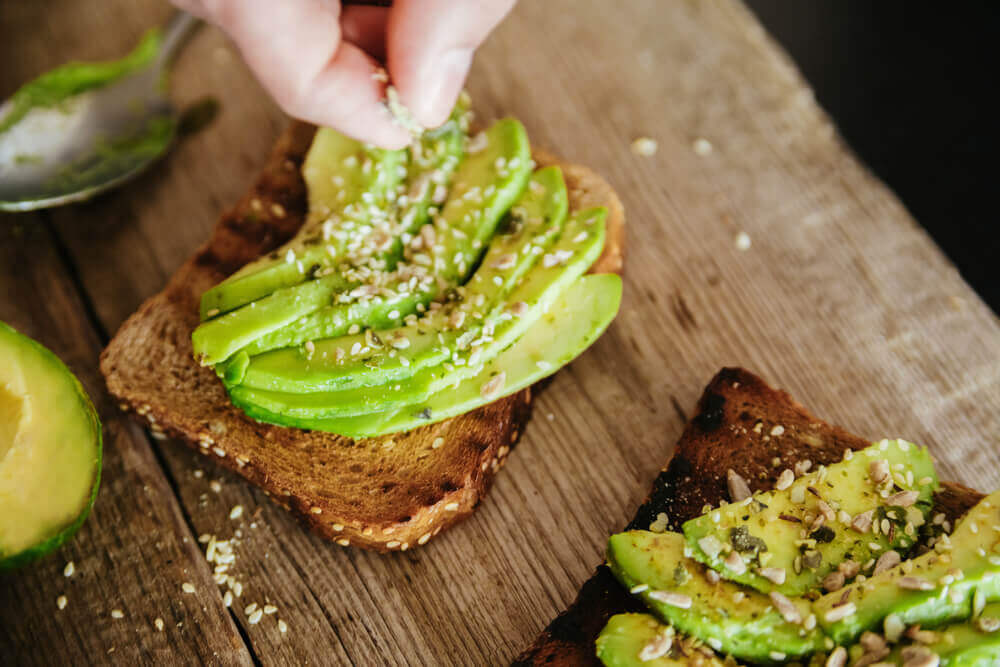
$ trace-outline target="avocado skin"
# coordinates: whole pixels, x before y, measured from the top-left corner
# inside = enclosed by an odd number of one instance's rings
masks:
[[[906,626],[918,623],[929,627],[950,621],[966,619],[971,615],[973,597],[978,590],[986,603],[1000,601],[1000,552],[995,551],[1000,543],[1000,534],[992,528],[1000,524],[1000,490],[983,499],[961,519],[950,537],[949,559],[946,563],[938,552],[932,551],[910,560],[908,574],[901,565],[874,576],[861,583],[855,582],[838,591],[822,596],[813,603],[814,610],[826,633],[839,644],[846,645],[868,630],[876,627],[888,614],[896,614]],[[856,607],[856,612],[839,621],[828,622],[825,617],[845,595]],[[900,588],[897,583],[903,576],[918,577],[935,584],[932,590],[913,590]],[[962,571],[962,578],[947,586],[949,592],[943,593],[945,587],[940,580],[956,568]],[[980,548],[986,556],[978,554]]]
[[[886,460],[892,466],[904,466],[892,472],[905,476],[912,471],[912,489],[919,492],[914,506],[920,513],[913,519],[917,526],[924,521],[932,503],[932,494],[938,484],[932,460],[927,450],[902,440],[883,440],[825,468],[800,476],[789,488],[755,494],[751,499],[717,508],[684,524],[683,529],[693,558],[713,568],[724,577],[766,593],[777,591],[789,597],[798,596],[819,588],[823,578],[841,562],[850,559],[862,564],[879,556],[883,550],[896,549],[903,557],[916,540],[902,529],[908,514],[902,507],[895,510],[902,520],[890,538],[882,532],[859,533],[837,517],[825,522],[820,530],[809,527],[806,534],[811,537],[822,537],[813,547],[821,556],[820,564],[812,569],[802,566],[795,572],[795,561],[805,550],[796,546],[808,521],[818,513],[820,498],[853,517],[864,511],[890,509],[869,477],[869,466],[874,461]],[[757,574],[757,564],[767,558],[766,566],[785,570],[785,582],[778,584]],[[725,566],[723,560],[733,550],[745,552],[745,570],[737,573]],[[713,556],[703,551],[701,539],[712,536],[724,547],[718,555]],[[802,493],[802,502],[794,502],[792,494],[796,489]],[[763,553],[755,552],[755,544],[761,544]]]
[[[299,418],[324,419],[359,415],[395,409],[424,401],[447,386],[464,380],[477,374],[476,368],[468,364],[449,367],[443,364],[427,368],[403,382],[389,386],[368,386],[342,390],[296,393],[251,389],[241,385],[229,389],[231,397],[236,404],[254,403],[272,413]],[[524,301],[530,309],[525,315],[497,323],[493,340],[482,346],[482,360],[488,361],[521,336],[571,282],[587,270],[600,253],[604,242],[604,227],[606,212],[602,209],[589,209],[574,215],[566,225],[565,233],[554,248],[576,248],[574,253],[563,266],[537,267],[526,275],[522,284],[510,294],[509,302]],[[589,230],[588,237],[578,243],[575,236],[583,229]]]
[[[96,500],[100,485],[103,456],[103,428],[94,405],[79,381],[57,356],[38,342],[18,332],[4,322],[0,322],[0,336],[8,336],[37,353],[49,363],[61,369],[73,385],[81,407],[92,427],[95,439],[94,478],[89,496],[76,519],[52,536],[33,546],[16,553],[0,557],[0,572],[10,571],[24,566],[51,553],[73,537],[88,517]]]
[[[657,617],[684,633],[701,639],[721,652],[756,662],[772,662],[771,654],[777,651],[791,657],[807,655],[823,649],[823,635],[817,628],[807,631],[799,625],[787,622],[773,606],[769,597],[746,587],[723,580],[713,584],[706,579],[704,565],[684,556],[685,544],[683,535],[671,532],[659,533],[638,530],[613,535],[608,541],[607,560],[612,573],[627,590],[644,583],[649,589],[636,594]],[[654,591],[668,591],[690,596],[691,608],[685,609],[652,599],[649,594]],[[799,599],[792,599],[804,620],[810,613],[809,603]],[[740,592],[745,596],[737,603],[732,596]]]
[[[612,616],[596,640],[596,650],[598,659],[607,667],[683,667],[695,664],[705,667],[721,667],[724,663],[714,656],[698,656],[702,658],[697,662],[673,650],[666,655],[650,660],[640,660],[639,655],[643,648],[657,637],[666,627],[650,614],[627,613]]]
[[[237,382],[227,382],[227,385],[243,384],[249,389],[299,393],[342,390],[401,382],[416,375],[420,370],[438,365],[451,355],[457,341],[471,327],[449,328],[447,319],[454,310],[490,312],[537,262],[539,255],[528,251],[533,247],[547,249],[564,226],[568,210],[568,195],[559,167],[548,167],[535,172],[525,193],[514,208],[522,211],[525,219],[518,231],[498,233],[491,242],[478,269],[462,289],[458,300],[434,313],[426,315],[415,324],[391,329],[372,323],[371,327],[384,343],[402,335],[410,344],[409,348],[398,350],[386,344],[367,353],[363,359],[352,358],[337,360],[335,350],[350,350],[353,344],[367,345],[366,336],[358,335],[314,341],[313,352],[307,353],[297,347],[274,350],[254,357]],[[495,265],[505,255],[516,256],[516,265],[503,271]],[[473,302],[478,296],[485,304],[477,309]],[[514,224],[514,217],[509,217],[508,224]],[[465,317],[467,323],[474,317]]]
[[[336,419],[320,419],[298,418],[275,414],[251,402],[245,402],[237,392],[232,393],[233,402],[250,416],[259,421],[281,425],[336,433],[347,437],[360,438],[407,431],[464,413],[520,390],[557,371],[562,364],[567,363],[580,354],[596,340],[614,318],[620,305],[622,290],[621,278],[613,274],[598,274],[579,277],[553,304],[548,314],[531,326],[522,338],[498,356],[477,375],[462,382],[456,387],[444,389],[425,402],[407,406],[398,410]],[[502,391],[488,397],[482,395],[480,387],[492,377],[493,368],[505,370],[507,379]],[[537,360],[555,360],[550,366],[540,367]]]

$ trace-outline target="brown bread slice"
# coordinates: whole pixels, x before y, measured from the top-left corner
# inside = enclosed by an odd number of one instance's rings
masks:
[[[416,547],[469,514],[480,503],[530,417],[531,387],[466,415],[400,435],[355,441],[328,434],[256,423],[233,406],[212,370],[200,367],[193,361],[190,335],[197,323],[200,294],[246,263],[282,244],[298,230],[306,211],[305,187],[299,170],[316,128],[296,122],[280,137],[260,178],[235,208],[222,216],[209,241],[175,273],[163,291],[146,301],[121,327],[100,358],[110,393],[119,399],[122,409],[134,413],[156,432],[179,438],[269,492],[277,502],[293,512],[315,532],[342,545],[354,545],[383,551]],[[535,152],[539,165],[558,164],[563,168],[573,210],[599,205],[609,208],[607,244],[593,271],[621,272],[624,236],[624,209],[610,185],[587,168],[562,162],[549,154]]]
[[[741,368],[724,368],[710,381],[697,405],[696,414],[687,425],[666,468],[656,477],[650,494],[626,529],[647,529],[660,513],[666,513],[669,529],[678,530],[684,522],[701,514],[705,505],[717,506],[722,500],[729,500],[727,476],[730,469],[742,476],[753,491],[771,489],[781,471],[807,460],[814,465],[839,461],[846,449],[862,449],[870,442],[816,418],[784,391],[776,390],[751,373]],[[618,583],[605,565],[601,565],[590,579],[584,583],[574,603],[548,625],[531,646],[515,660],[514,665],[597,665],[594,641],[610,617],[619,613],[644,611],[644,605],[633,598]],[[982,498],[981,493],[954,483],[945,483],[935,499],[937,508],[954,520]]]

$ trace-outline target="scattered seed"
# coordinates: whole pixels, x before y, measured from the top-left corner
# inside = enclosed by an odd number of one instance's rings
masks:
[[[75,565],[73,561],[69,561],[66,565],[63,572],[64,576],[68,578],[73,576],[75,572]]]
[[[184,582],[181,587],[183,592],[187,594],[192,594],[196,592],[195,588],[192,584],[188,582]]]
[[[162,632],[164,629],[164,622],[162,618],[158,617],[154,621],[154,625],[157,631]]]
[[[739,502],[751,497],[752,493],[745,479],[730,468],[727,472],[727,482],[730,498],[732,502]]]
[[[657,141],[649,137],[639,137],[632,141],[631,146],[632,153],[639,156],[648,157],[653,155],[657,152],[658,146]]]
[[[67,597],[64,595],[59,595],[56,600],[56,605],[59,610],[61,610],[65,608],[67,604]]]
[[[649,598],[663,603],[672,606],[684,609],[690,608],[692,603],[691,597],[679,593],[667,591],[652,591],[647,594]]]

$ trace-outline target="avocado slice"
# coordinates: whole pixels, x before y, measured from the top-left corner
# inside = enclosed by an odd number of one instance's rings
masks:
[[[847,644],[891,615],[907,626],[917,623],[928,626],[968,618],[971,614],[974,599],[978,598],[986,603],[1000,601],[1000,490],[984,498],[963,517],[951,535],[939,538],[931,551],[864,580],[856,582],[821,597],[813,603],[814,612],[825,631],[837,644]]]
[[[518,391],[553,373],[579,355],[596,340],[613,319],[620,304],[622,287],[620,278],[612,273],[581,276],[556,299],[545,315],[535,322],[519,340],[483,367],[479,374],[440,392],[426,401],[397,410],[341,419],[320,419],[298,418],[276,414],[234,395],[234,403],[253,418],[269,423],[337,433],[348,437],[359,438],[406,431],[464,413]],[[484,391],[484,387],[502,372],[506,381],[493,391]]]
[[[719,651],[746,660],[768,662],[812,653],[823,648],[824,637],[817,627],[808,602],[801,598],[785,598],[788,608],[783,615],[769,596],[737,584],[723,580],[709,581],[705,566],[685,556],[685,539],[682,534],[670,532],[659,533],[637,530],[614,535],[608,541],[607,558],[611,571],[623,586],[641,598],[655,615],[681,632],[697,637]]]
[[[671,627],[662,624],[650,614],[626,613],[612,616],[596,640],[597,658],[607,667],[684,667],[695,665],[702,667],[720,667],[735,664],[731,662],[724,663],[710,651],[702,647],[695,647],[690,641],[675,633]],[[658,655],[665,647],[669,647],[663,655]]]
[[[844,460],[799,477],[786,489],[755,494],[747,499],[720,507],[684,524],[683,530],[694,558],[719,572],[722,576],[767,593],[775,590],[791,598],[818,589],[825,576],[849,559],[869,569],[886,550],[905,551],[916,543],[915,529],[924,523],[938,482],[928,450],[902,440],[884,440],[861,451],[849,454]]]
[[[248,388],[299,393],[337,390],[403,381],[424,368],[444,362],[460,339],[471,335],[470,341],[482,327],[483,313],[489,313],[536,263],[562,229],[568,210],[568,195],[559,167],[548,167],[535,172],[524,194],[490,244],[481,264],[467,284],[456,291],[458,298],[409,325],[377,331],[375,336],[363,334],[316,341],[308,348],[285,348],[254,356],[235,382]],[[352,349],[364,350],[358,354],[349,354]]]
[[[309,393],[297,393],[250,389],[242,385],[230,388],[230,395],[237,404],[252,403],[273,413],[294,417],[326,419],[385,411],[423,401],[447,387],[478,374],[481,364],[490,360],[515,341],[542,315],[562,291],[593,264],[603,248],[606,211],[602,209],[590,209],[575,214],[567,221],[565,232],[546,256],[550,260],[526,275],[523,283],[511,293],[508,304],[524,304],[516,316],[508,307],[503,309],[484,325],[482,334],[472,340],[466,348],[454,350],[446,363],[427,368],[405,381],[387,386],[366,386],[336,391],[320,391]],[[366,354],[364,348],[357,344],[351,354],[355,356]]]
[[[432,221],[436,243],[428,252],[415,253],[410,262],[390,273],[362,269],[329,275],[297,285],[276,290],[269,295],[200,325],[191,335],[195,356],[204,365],[212,365],[223,361],[263,336],[282,330],[270,343],[276,347],[296,345],[315,338],[343,335],[354,325],[392,326],[391,313],[404,317],[430,302],[445,287],[463,282],[474,267],[501,218],[524,189],[531,172],[530,148],[524,127],[515,119],[504,119],[493,124],[486,134],[486,147],[465,159],[459,166],[442,212]],[[296,321],[322,309],[320,316],[302,323]],[[384,315],[391,321],[376,321],[375,315],[387,310]],[[264,350],[247,350],[249,355]]]
[[[76,532],[87,516],[95,500],[99,484],[102,450],[102,428],[94,407],[78,381],[64,364],[45,347],[0,322],[0,571],[18,567],[55,550]]]
[[[342,259],[346,249],[346,240],[352,235],[367,237],[387,226],[381,211],[389,210],[388,202],[395,199],[401,168],[405,169],[406,150],[391,151],[368,146],[328,128],[319,128],[302,167],[309,200],[309,216],[294,238],[276,250],[248,264],[201,296],[200,319],[206,320],[266,296],[278,289],[299,284]]]
[[[1000,663],[1000,604],[995,603],[985,606],[976,619],[937,628],[929,631],[935,639],[923,645],[924,649],[932,656],[938,656],[940,667],[992,667]],[[895,647],[886,660],[898,664],[904,664],[906,647]]]
[[[376,262],[384,262],[386,270],[393,270],[404,248],[398,235],[411,234],[427,222],[432,204],[438,203],[463,155],[469,119],[467,95],[463,95],[445,124],[422,135],[419,141],[404,151],[386,151],[367,146],[327,128],[318,129],[302,168],[309,201],[309,216],[294,238],[277,250],[247,265],[202,296],[200,317],[205,320],[267,295],[277,289],[294,285],[323,274],[346,259],[349,249],[354,263],[363,258],[351,242],[361,239],[360,248],[373,250]],[[401,196],[397,193],[404,163],[405,156],[406,190]],[[392,238],[388,250],[382,251],[388,238]]]

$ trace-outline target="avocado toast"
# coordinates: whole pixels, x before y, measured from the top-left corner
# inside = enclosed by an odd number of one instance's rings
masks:
[[[179,269],[162,292],[148,300],[121,328],[102,355],[101,366],[110,390],[123,407],[147,423],[155,434],[176,436],[267,491],[277,502],[292,511],[316,533],[339,544],[382,550],[403,550],[423,544],[446,527],[469,515],[483,498],[493,478],[521,434],[530,416],[532,389],[528,386],[472,411],[412,430],[402,417],[386,423],[406,432],[356,440],[328,433],[263,423],[251,418],[233,404],[213,369],[196,363],[190,335],[199,324],[202,295],[251,262],[272,252],[294,237],[308,212],[307,191],[300,171],[317,129],[294,122],[278,141],[261,177],[236,207],[221,218],[209,242]],[[559,165],[567,189],[569,214],[599,206],[607,209],[605,243],[591,273],[617,273],[622,267],[625,214],[611,187],[587,168],[562,162],[542,151],[531,151],[537,166]],[[457,387],[455,401],[469,397]]]
[[[784,470],[829,468],[845,459],[845,452],[865,450],[872,443],[822,421],[807,412],[786,393],[770,387],[747,370],[731,368],[720,371],[705,390],[676,447],[672,459],[657,478],[649,496],[623,534],[612,537],[608,555],[620,578],[624,569],[635,573],[634,566],[621,560],[637,553],[628,542],[658,540],[657,553],[675,551],[690,576],[706,572],[687,540],[696,524],[687,523],[730,500],[732,493],[766,491],[789,484],[779,480]],[[608,565],[601,565],[591,579],[584,583],[575,602],[557,617],[515,663],[521,665],[599,665],[595,641],[606,664],[635,664],[638,650],[658,642],[686,652],[683,658],[660,657],[641,664],[722,664],[721,659],[702,642],[687,643],[678,629],[692,618],[709,618],[708,614],[698,613],[700,605],[713,602],[686,577],[671,580],[664,588],[686,587],[686,599],[657,595],[658,617],[668,611],[678,634],[668,638],[647,607],[654,572],[641,573],[648,588],[624,587]],[[849,608],[813,622],[794,608],[802,598],[791,598],[792,607],[774,603],[774,597],[741,586],[739,603],[751,612],[740,618],[728,603],[718,607],[723,615],[709,626],[722,632],[712,642],[726,641],[735,650],[759,649],[763,653],[752,662],[779,662],[768,642],[779,642],[788,634],[783,623],[792,622],[799,630],[793,637],[805,655],[811,652],[812,633],[838,633],[838,638],[859,637],[862,643],[875,640],[861,632],[870,624],[864,614],[844,614]],[[984,498],[982,494],[957,484],[942,481],[933,495],[931,515],[953,524]],[[928,604],[929,593],[920,591],[898,597],[904,619],[949,618],[949,606]],[[967,588],[957,587],[963,596],[991,581],[970,570]],[[847,586],[832,599],[819,598],[809,606],[814,610],[824,605],[838,608]],[[753,611],[754,595],[770,602],[762,615]],[[878,596],[866,590],[867,601],[859,609],[879,606]],[[718,586],[737,586],[712,575]],[[997,648],[981,646],[977,647],[988,655]],[[629,652],[625,659],[615,663],[621,650]],[[872,579],[890,577],[891,568]],[[952,535],[956,539],[963,526],[960,522]],[[953,635],[961,639],[964,635],[957,627]],[[703,634],[696,626],[688,625],[692,632]],[[911,562],[920,567],[919,556]]]

